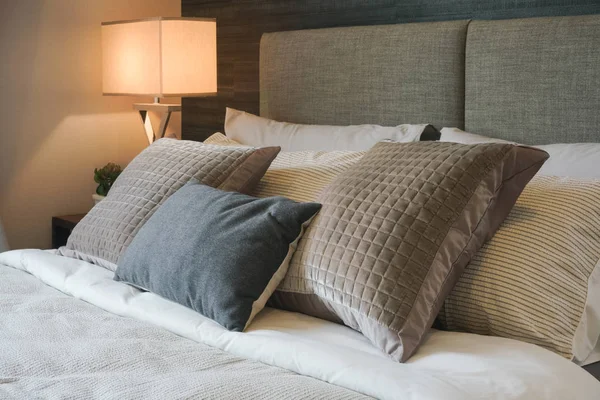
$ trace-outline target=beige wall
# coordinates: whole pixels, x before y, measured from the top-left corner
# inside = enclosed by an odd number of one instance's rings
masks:
[[[91,196],[94,192],[93,169],[112,161],[124,165],[147,145],[142,123],[131,107],[134,101],[152,101],[148,98],[106,97],[101,96],[101,59],[100,22],[158,16],[181,16],[180,0],[17,0],[0,2],[0,214],[11,248],[49,248],[51,244],[51,216],[84,212],[92,207]],[[180,118],[177,114],[171,121],[171,130],[180,130]]]

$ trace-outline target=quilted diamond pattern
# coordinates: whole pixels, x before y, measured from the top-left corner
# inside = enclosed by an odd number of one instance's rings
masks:
[[[221,186],[246,159],[258,149],[247,147],[227,147],[208,145],[196,142],[161,139],[147,148],[130,163],[117,180],[106,198],[93,208],[77,226],[69,238],[66,248],[60,248],[62,254],[88,260],[115,270],[118,259],[138,231],[164,201],[192,178],[196,178],[202,183],[214,187]]]
[[[454,267],[454,261],[460,258],[478,224],[469,223],[460,240],[448,240],[455,230],[463,230],[465,217],[471,222],[480,221],[486,213],[487,207],[474,207],[471,203],[482,186],[487,195],[482,197],[490,202],[502,184],[502,177],[514,175],[515,170],[503,162],[513,162],[516,158],[508,155],[518,147],[506,144],[490,144],[470,146],[447,143],[422,143],[379,143],[356,164],[340,175],[325,189],[317,200],[323,204],[321,212],[304,234],[293,257],[287,276],[274,299],[275,305],[343,322],[360,331],[394,357],[404,361],[416,347],[416,343],[429,326],[416,328],[410,326],[415,318],[420,321],[416,325],[430,325],[430,309],[437,305],[439,293],[451,290],[443,288]],[[540,166],[547,156],[544,152],[526,148],[522,154],[539,153],[531,162]],[[403,342],[403,335],[417,336]],[[522,170],[523,164],[512,163]]]

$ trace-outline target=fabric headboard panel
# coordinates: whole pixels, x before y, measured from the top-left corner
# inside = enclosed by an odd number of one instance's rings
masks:
[[[465,127],[467,131],[528,144],[541,144],[565,142],[600,142],[600,15],[588,16],[523,19],[496,21],[474,21],[469,25],[466,50]]]
[[[431,123],[437,126],[464,126],[464,47],[468,21],[349,27],[269,33],[263,35],[260,47],[260,112],[262,116],[286,122],[341,125],[372,123],[390,126],[406,123]]]

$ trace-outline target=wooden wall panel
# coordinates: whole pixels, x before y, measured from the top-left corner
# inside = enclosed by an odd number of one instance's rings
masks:
[[[600,0],[513,0],[507,1],[485,0],[289,0],[182,0],[182,17],[216,17],[218,41],[218,96],[207,98],[183,98],[182,137],[189,140],[202,140],[214,132],[222,130],[226,106],[259,114],[259,44],[261,36],[264,32],[344,26],[384,24],[473,18],[482,19],[495,19],[540,16],[593,14],[600,13]]]

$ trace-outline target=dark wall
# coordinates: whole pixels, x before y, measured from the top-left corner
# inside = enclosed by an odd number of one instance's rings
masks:
[[[231,0],[182,0],[182,17],[216,17],[218,37],[218,97],[183,99],[183,110],[182,129],[184,140],[202,140],[214,132],[223,130],[224,113],[227,106],[259,114],[259,42],[263,32],[343,26],[364,25],[460,19],[497,19],[542,16],[592,14],[600,14],[600,0],[375,0]]]

